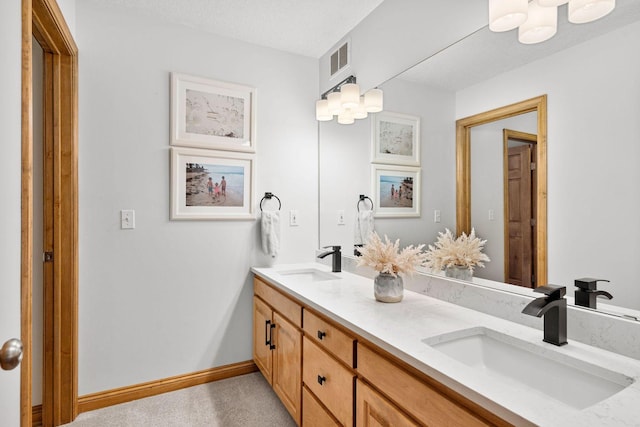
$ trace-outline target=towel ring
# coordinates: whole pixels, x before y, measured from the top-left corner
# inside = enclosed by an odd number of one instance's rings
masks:
[[[372,211],[374,209],[374,205],[372,199],[371,199],[367,196],[363,195],[359,195],[359,200],[357,204],[357,211],[360,212],[359,207],[361,202],[366,201],[364,200],[369,200],[369,201],[371,205],[371,209]]]
[[[263,201],[266,199],[266,200],[270,200],[275,197],[278,201],[279,205],[278,210],[281,210],[281,202],[279,198],[274,194],[270,192],[266,192],[263,198],[261,199],[260,204],[260,210],[263,211],[262,206]]]

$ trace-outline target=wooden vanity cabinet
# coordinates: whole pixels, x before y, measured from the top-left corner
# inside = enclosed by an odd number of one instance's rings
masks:
[[[256,364],[297,424],[301,424],[301,359],[302,355],[301,306],[286,297],[256,278],[254,282],[253,319],[253,357]]]
[[[511,426],[507,422],[376,346],[362,337],[280,292],[256,277],[254,281],[254,360],[296,422],[306,427],[327,426],[439,426],[454,427]]]

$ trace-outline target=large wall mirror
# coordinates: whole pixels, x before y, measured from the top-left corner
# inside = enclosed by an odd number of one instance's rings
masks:
[[[568,296],[573,296],[575,279],[586,277],[610,280],[597,286],[613,295],[613,300],[598,300],[597,310],[640,317],[640,288],[637,284],[636,262],[640,257],[640,192],[637,184],[640,180],[640,119],[640,55],[640,1],[619,0],[613,13],[602,20],[581,26],[566,23],[566,5],[560,8],[558,33],[553,39],[535,46],[519,45],[513,33],[497,34],[483,28],[381,85],[385,95],[385,110],[419,118],[420,180],[415,186],[420,193],[420,214],[414,217],[375,217],[375,229],[379,234],[401,239],[401,246],[434,242],[441,231],[475,228],[480,236],[488,239],[487,250],[492,259],[485,269],[478,269],[473,280],[480,284],[515,282],[505,265],[511,252],[504,211],[515,209],[504,195],[510,191],[504,179],[505,160],[511,147],[528,147],[535,159],[546,153],[546,171],[536,170],[547,177],[544,188],[534,176],[532,204],[536,229],[532,231],[533,277],[526,287],[550,283],[567,286]],[[339,244],[349,253],[354,244],[354,224],[357,211],[368,207],[359,203],[359,196],[379,197],[372,183],[372,171],[379,167],[371,153],[375,130],[370,117],[351,126],[328,122],[320,123],[319,208],[320,246]],[[456,122],[533,100],[546,94],[546,109],[541,112],[537,105],[526,113],[469,127],[470,151],[463,158],[456,157]],[[465,191],[456,198],[461,181],[456,165],[457,160],[486,166],[471,166]],[[490,148],[474,141],[490,137],[493,142]],[[522,292],[522,283],[515,283],[513,292]],[[496,151],[496,157],[488,159],[490,151]],[[540,145],[544,130],[546,146]],[[466,191],[471,200],[460,199]]]

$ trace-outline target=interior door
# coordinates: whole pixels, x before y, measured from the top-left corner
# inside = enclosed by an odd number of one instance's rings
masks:
[[[2,66],[0,82],[0,127],[2,131],[2,155],[0,155],[0,237],[0,348],[8,339],[21,337],[21,110],[21,1],[0,1],[0,62]],[[0,369],[0,425],[11,427],[20,426],[21,371],[19,367],[9,371]]]
[[[0,279],[1,283],[0,288],[2,296],[0,300],[0,345],[2,349],[0,353],[0,358],[4,359],[5,355],[10,357],[13,350],[9,340],[13,338],[19,338],[20,334],[20,284],[18,276],[10,277],[5,273],[16,269],[8,266],[5,261],[7,257],[0,255]],[[0,372],[0,411],[3,426],[20,426],[20,367],[10,370],[4,370],[8,367],[2,362],[3,368]],[[0,209],[0,222],[5,219]]]
[[[508,214],[506,218],[508,238],[505,250],[507,269],[504,282],[525,287],[532,287],[532,225],[531,221],[533,217],[531,201],[532,197],[531,162],[531,146],[527,144],[520,146],[508,148],[508,177],[506,209]]]

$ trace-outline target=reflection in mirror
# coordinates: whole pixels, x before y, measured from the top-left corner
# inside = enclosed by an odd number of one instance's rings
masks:
[[[473,226],[477,234],[487,241],[485,248],[492,261],[486,270],[478,269],[475,276],[530,288],[546,284],[547,186],[547,115],[546,95],[471,116],[457,121],[456,126],[457,203],[456,208],[458,233],[469,232]],[[519,129],[506,132],[508,127]],[[509,149],[509,137],[512,141]]]
[[[416,188],[420,188],[420,217],[412,217],[374,216],[374,228],[378,235],[400,240],[402,246],[435,241],[438,233],[446,228],[455,230],[455,175],[452,171],[455,152],[455,132],[454,121],[455,103],[453,92],[425,86],[421,84],[394,78],[381,86],[385,94],[385,111],[418,116],[420,120],[418,141],[421,145],[419,162],[421,171],[420,180]],[[345,248],[353,248],[358,196],[362,194],[372,197],[374,206],[380,206],[380,195],[371,179],[372,173],[382,163],[372,163],[373,133],[375,129],[371,114],[369,118],[358,121],[353,125],[345,126],[332,122],[319,122],[320,132],[320,189],[320,246],[339,243]],[[345,225],[338,224],[337,218],[340,211],[345,211]],[[345,249],[344,253],[353,253],[352,249]]]
[[[503,163],[503,235],[504,241],[502,258],[504,258],[504,275],[500,278],[494,280],[525,287],[535,287],[536,254],[535,228],[536,224],[534,219],[537,203],[536,185],[538,169],[535,163],[538,139],[537,134],[504,128],[503,132],[503,151],[502,155]],[[475,203],[472,207],[472,218],[476,210]],[[475,161],[474,151],[478,151],[472,149],[472,161]],[[489,212],[489,220],[493,220],[493,215]]]
[[[475,229],[488,241],[485,251],[493,261],[504,259],[503,266],[498,262],[489,263],[484,269],[478,270],[477,277],[528,287],[532,287],[535,282],[533,275],[536,265],[534,231],[535,223],[531,224],[536,208],[536,199],[535,186],[537,170],[535,164],[537,137],[537,114],[533,112],[471,128],[471,194],[475,195],[471,200],[471,215]]]
[[[433,242],[444,228],[456,230],[456,196],[455,123],[457,119],[471,116],[543,94],[548,94],[547,234],[547,266],[538,264],[533,270],[547,270],[547,281],[538,272],[536,281],[567,286],[567,296],[573,296],[575,279],[590,277],[611,280],[597,284],[598,288],[610,293],[614,299],[598,301],[597,310],[615,313],[640,312],[640,290],[635,260],[640,259],[640,191],[636,188],[640,178],[640,144],[637,137],[640,133],[640,55],[635,54],[640,47],[640,2],[636,0],[618,0],[616,10],[587,29],[577,25],[562,27],[553,39],[536,46],[521,46],[508,34],[497,34],[482,30],[382,85],[387,110],[421,117],[421,136],[422,204],[420,218],[376,218],[375,227],[378,233],[401,239],[402,245]],[[340,242],[345,247],[352,247],[356,204],[359,194],[371,195],[371,124],[361,122],[354,126],[340,126],[330,123],[320,123],[320,243],[324,245]],[[473,271],[476,276],[504,272],[503,256],[486,268]],[[489,217],[488,206],[480,206],[481,212],[476,214],[473,204],[468,215],[479,220]],[[498,252],[503,236],[491,237],[487,246]],[[508,124],[499,127],[535,134],[539,132]],[[345,211],[346,225],[337,225],[338,210]],[[493,206],[495,218],[501,213],[499,200]],[[493,226],[500,228],[497,219]]]

